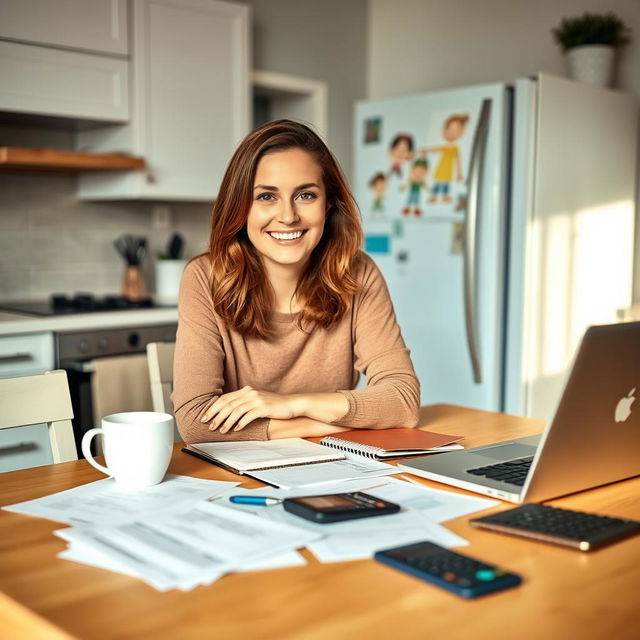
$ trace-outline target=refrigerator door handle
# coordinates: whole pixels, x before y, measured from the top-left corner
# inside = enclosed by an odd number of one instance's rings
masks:
[[[466,332],[474,382],[478,384],[482,383],[482,371],[478,338],[476,309],[477,289],[477,263],[476,259],[479,213],[480,208],[484,153],[486,145],[491,107],[491,99],[484,99],[481,108],[472,146],[467,185],[468,189],[464,237],[463,269],[464,273],[464,299]]]

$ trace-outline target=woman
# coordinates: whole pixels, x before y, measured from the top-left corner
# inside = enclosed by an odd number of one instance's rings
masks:
[[[361,252],[362,232],[357,207],[338,164],[321,139],[308,126],[281,119],[256,129],[241,143],[229,163],[213,209],[209,251],[191,261],[184,272],[179,299],[179,324],[175,356],[173,401],[179,431],[186,442],[263,439],[328,435],[354,428],[414,427],[418,421],[419,385],[396,321],[385,282],[373,261]],[[367,376],[368,388],[355,390],[360,371]]]

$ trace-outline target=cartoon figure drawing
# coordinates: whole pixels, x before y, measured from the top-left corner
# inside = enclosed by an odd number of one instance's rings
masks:
[[[414,152],[414,143],[412,135],[407,133],[399,133],[393,138],[389,147],[388,154],[391,160],[391,164],[388,174],[393,175],[402,176],[402,168],[404,163],[409,161],[413,158]]]
[[[402,210],[403,215],[410,215],[412,212],[415,216],[419,216],[423,213],[420,207],[420,195],[422,190],[427,188],[426,178],[428,170],[428,160],[424,157],[420,157],[413,162],[410,172],[407,184],[402,185],[401,189],[409,189],[408,197],[406,205]]]
[[[469,118],[468,114],[456,114],[448,117],[443,126],[442,135],[446,142],[442,145],[422,149],[424,153],[440,152],[439,161],[433,173],[433,185],[431,191],[430,203],[435,203],[440,194],[444,203],[451,202],[450,188],[453,181],[463,181],[458,145],[454,144],[464,133]]]
[[[368,185],[374,194],[371,210],[373,215],[384,215],[384,198],[387,185],[387,178],[384,173],[378,171],[371,179],[368,184]]]

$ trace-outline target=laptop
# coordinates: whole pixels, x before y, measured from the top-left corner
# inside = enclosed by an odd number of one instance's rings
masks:
[[[640,321],[619,324],[594,326],[587,329],[576,355],[572,369],[554,417],[542,434],[456,452],[421,457],[398,463],[398,469],[415,475],[515,503],[537,502],[640,475],[640,402],[634,403],[640,392]]]

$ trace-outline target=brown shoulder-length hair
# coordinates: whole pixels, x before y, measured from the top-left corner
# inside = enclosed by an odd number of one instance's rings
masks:
[[[299,147],[311,154],[321,167],[326,196],[327,210],[323,236],[313,251],[298,284],[296,293],[303,306],[298,322],[300,327],[319,326],[327,328],[340,319],[349,308],[353,295],[358,289],[355,271],[359,260],[363,237],[359,211],[340,166],[321,138],[307,126],[290,120],[276,120],[255,129],[238,146],[228,165],[212,212],[209,251],[211,266],[211,291],[215,310],[229,327],[243,334],[266,338],[271,335],[269,317],[274,305],[274,292],[268,280],[259,255],[249,240],[246,230],[246,222],[253,199],[254,181],[259,161],[267,154]]]

